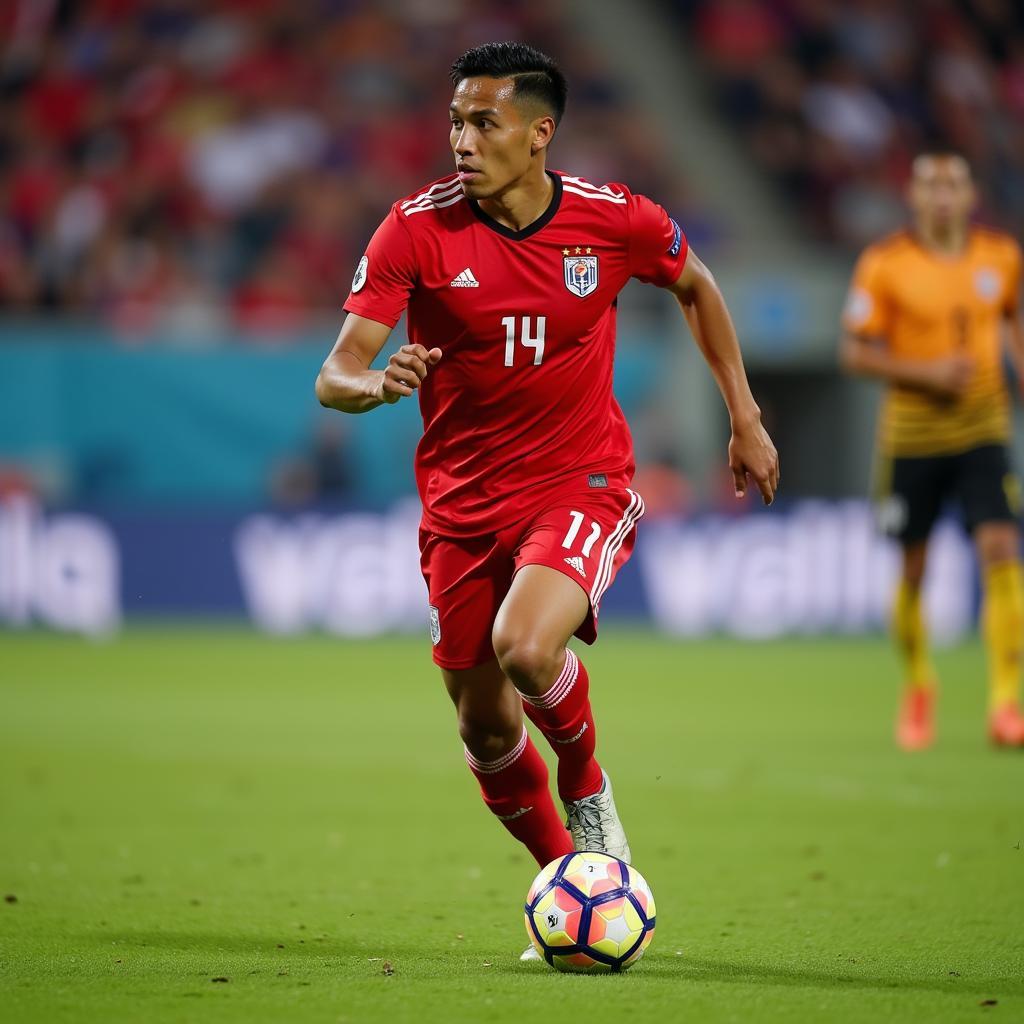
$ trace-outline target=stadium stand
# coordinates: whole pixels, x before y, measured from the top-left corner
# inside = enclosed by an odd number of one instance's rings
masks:
[[[58,312],[100,319],[123,339],[140,343],[157,334],[206,345],[233,332],[268,341],[296,334],[318,308],[337,315],[360,250],[391,202],[450,168],[445,113],[451,89],[440,53],[452,56],[488,38],[524,38],[562,58],[572,85],[570,114],[560,135],[555,164],[602,182],[626,177],[634,188],[671,201],[677,187],[659,177],[657,149],[597,55],[572,40],[570,19],[561,0],[541,5],[481,0],[399,5],[333,0],[300,0],[286,4],[248,0],[93,0],[83,3],[17,0],[0,10],[0,268],[0,309],[10,313]]]
[[[926,147],[948,147],[965,154],[974,168],[985,203],[979,215],[1019,235],[1024,234],[1024,54],[1024,7],[1006,0],[928,0],[914,5],[876,0],[668,0],[679,28],[700,52],[719,107],[743,135],[750,155],[781,187],[814,237],[852,249],[891,229],[901,215],[901,191],[912,155]]]

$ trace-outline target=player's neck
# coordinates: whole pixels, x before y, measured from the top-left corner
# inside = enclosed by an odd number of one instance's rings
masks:
[[[969,230],[967,224],[954,224],[939,226],[918,223],[915,229],[916,235],[923,246],[929,250],[944,256],[957,256],[965,249]]]
[[[514,231],[522,231],[543,215],[550,205],[554,194],[554,184],[542,165],[511,185],[499,195],[477,201],[479,208],[495,221]]]

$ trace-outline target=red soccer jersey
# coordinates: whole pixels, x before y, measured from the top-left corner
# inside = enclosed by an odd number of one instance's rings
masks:
[[[600,186],[554,171],[554,194],[547,212],[520,232],[492,220],[463,190],[456,176],[450,176],[395,204],[374,235],[359,265],[345,310],[393,327],[406,309],[409,341],[444,352],[439,364],[431,368],[419,392],[424,431],[416,453],[416,474],[426,530],[443,535],[468,536],[494,532],[541,508],[553,489],[563,490],[578,479],[584,490],[592,473],[630,480],[634,467],[631,435],[612,390],[617,295],[631,276],[664,287],[677,280],[687,256],[687,243],[679,227],[659,205],[619,184]]]

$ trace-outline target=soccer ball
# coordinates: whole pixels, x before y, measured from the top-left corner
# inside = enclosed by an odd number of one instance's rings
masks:
[[[556,859],[543,868],[530,887],[525,906],[526,929],[535,948],[548,964],[561,971],[579,973],[619,972],[631,966],[641,958],[651,941],[655,928],[655,902],[649,886],[636,869],[609,855],[597,852],[579,852]]]

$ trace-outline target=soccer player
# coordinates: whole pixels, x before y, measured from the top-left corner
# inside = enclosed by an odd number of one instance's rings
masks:
[[[424,428],[414,461],[422,505],[421,566],[428,587],[433,655],[455,707],[467,762],[479,782],[485,804],[542,865],[576,848],[603,851],[628,861],[630,853],[608,778],[597,761],[587,670],[567,641],[595,642],[601,599],[632,550],[644,501],[629,487],[634,469],[631,435],[612,391],[617,294],[631,276],[670,289],[679,300],[725,399],[733,423],[729,454],[737,495],[745,493],[749,476],[770,504],[778,482],[778,460],[747,383],[737,339],[719,289],[664,209],[621,185],[598,185],[546,167],[546,155],[565,107],[567,83],[553,60],[524,44],[493,43],[469,50],[452,65],[454,96],[448,112],[456,172],[395,203],[358,263],[341,332],[317,379],[317,395],[324,406],[359,414],[418,393]],[[568,831],[549,793],[546,767],[523,725],[524,712],[554,748],[558,760],[557,787],[567,815]],[[370,368],[404,310],[409,338],[380,371]]]
[[[936,676],[929,654],[921,597],[929,534],[945,500],[957,498],[981,564],[984,590],[983,631],[989,665],[989,735],[995,745],[1024,747],[1024,723],[1019,704],[1024,605],[1017,524],[1018,484],[1009,467],[1010,404],[1003,369],[1004,339],[1018,375],[1024,370],[1024,332],[1018,307],[1022,251],[1008,235],[969,224],[975,193],[968,164],[958,155],[936,152],[915,159],[908,195],[914,226],[868,247],[857,264],[843,318],[842,362],[848,371],[881,379],[887,384],[879,423],[877,481],[880,526],[902,544],[902,573],[894,605],[893,631],[904,662],[905,684],[896,727],[897,742],[908,751],[926,748],[933,742]]]

